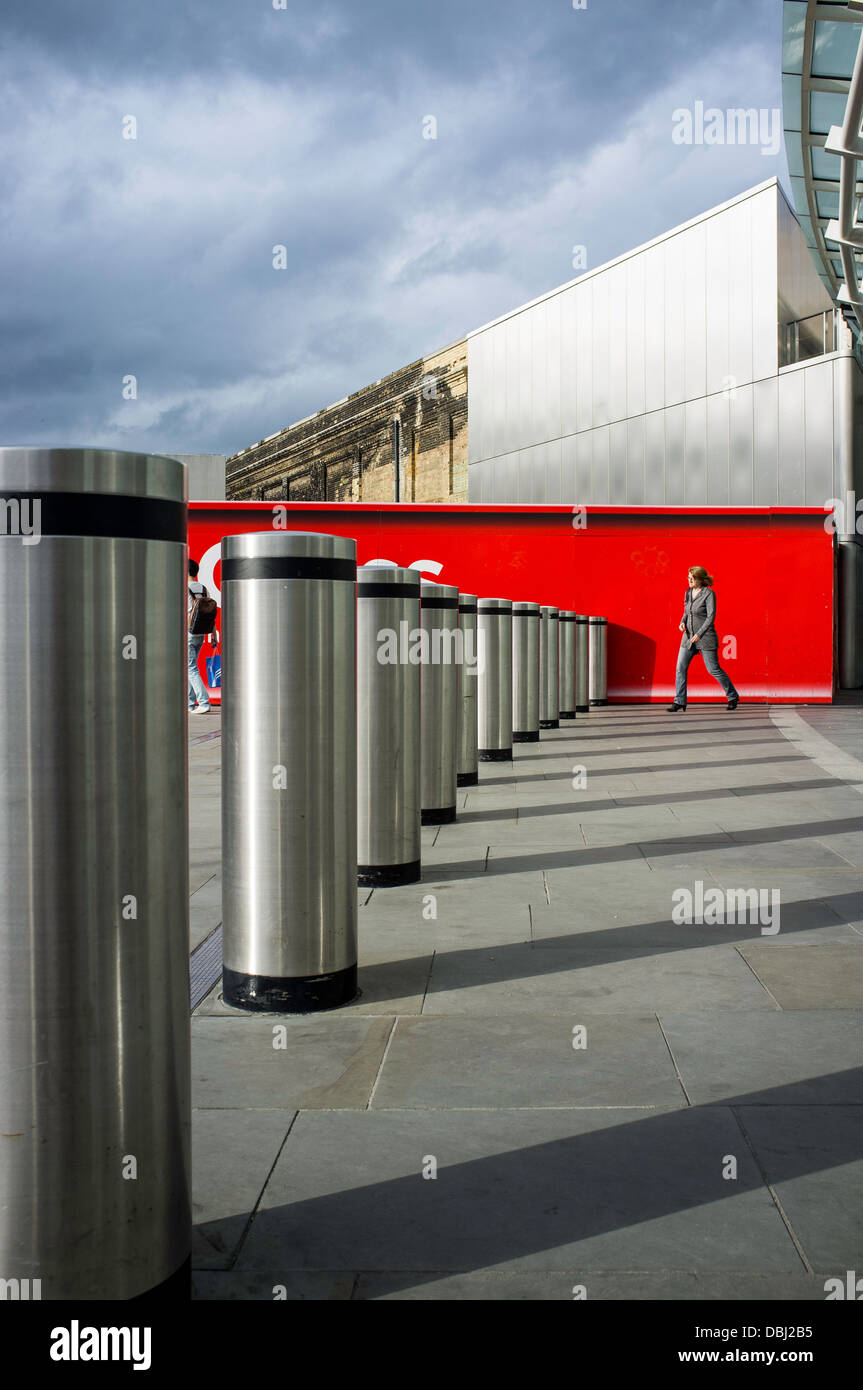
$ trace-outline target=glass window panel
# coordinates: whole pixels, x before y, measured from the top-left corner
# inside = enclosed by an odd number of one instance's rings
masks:
[[[785,142],[786,154],[788,162],[789,172],[792,177],[802,177],[804,173],[801,142],[799,135],[792,131],[785,131]]]
[[[800,177],[792,177],[790,181],[792,189],[794,205],[800,211],[804,213],[808,213],[808,204],[806,182],[804,178]]]
[[[813,76],[851,79],[861,28],[853,23],[820,20],[815,23],[812,63],[811,71]]]
[[[839,196],[838,191],[834,192],[830,192],[823,190],[816,190],[816,201],[818,213],[821,217],[830,218],[838,217],[839,207]]]
[[[783,9],[783,56],[782,66],[785,73],[802,74],[803,48],[807,5],[804,0],[786,0]]]
[[[822,147],[814,147],[811,151],[813,174],[816,179],[821,179],[838,181],[840,173],[840,156],[826,152]]]
[[[816,245],[810,220],[806,215],[800,214],[798,219],[803,230],[807,245],[813,250]]]
[[[844,119],[846,103],[846,94],[812,91],[810,95],[810,128],[813,133],[827,134],[831,126],[841,126]]]
[[[783,124],[787,130],[801,131],[801,78],[782,75],[782,90]]]

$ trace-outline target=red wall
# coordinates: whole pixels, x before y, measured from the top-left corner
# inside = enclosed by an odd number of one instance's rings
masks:
[[[668,700],[673,693],[680,620],[688,567],[702,563],[715,577],[721,660],[744,699],[830,702],[833,694],[834,650],[834,562],[832,534],[824,529],[825,512],[812,508],[668,508],[586,507],[575,519],[571,507],[555,506],[192,502],[189,520],[190,555],[202,564],[200,579],[211,588],[219,583],[218,545],[223,535],[272,528],[274,505],[287,511],[287,528],[351,536],[358,541],[358,563],[383,558],[404,566],[428,560],[441,566],[427,575],[475,594],[550,604],[608,618],[608,692],[610,701]],[[724,699],[698,658],[690,669],[689,694],[695,698]],[[736,638],[736,657],[722,654],[726,638]]]

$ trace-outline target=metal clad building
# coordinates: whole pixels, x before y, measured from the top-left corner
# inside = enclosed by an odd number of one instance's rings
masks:
[[[470,502],[678,505],[820,505],[854,487],[853,420],[863,383],[848,331],[813,265],[803,234],[775,178],[468,335],[470,401],[468,494]]]

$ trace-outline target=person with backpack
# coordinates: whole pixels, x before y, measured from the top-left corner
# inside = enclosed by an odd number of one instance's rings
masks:
[[[191,558],[188,562],[189,580],[187,606],[188,646],[188,697],[190,713],[205,714],[211,711],[208,693],[199,673],[198,658],[206,637],[214,631],[218,605],[208,594],[205,586],[196,580],[200,566]]]

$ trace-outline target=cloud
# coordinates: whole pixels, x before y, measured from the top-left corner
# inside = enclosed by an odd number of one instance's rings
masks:
[[[720,107],[778,105],[779,37],[743,4],[644,4],[607,0],[576,13],[559,4],[404,5],[289,4],[289,11],[219,2],[167,7],[157,0],[147,6],[94,6],[42,5],[18,11],[0,68],[0,108],[6,136],[0,179],[0,228],[5,248],[2,433],[7,443],[85,444],[184,452],[234,452],[574,276],[572,247],[584,243],[592,267],[778,171],[756,148],[678,147],[671,142],[671,112],[698,99]],[[123,378],[137,377],[137,400],[123,399]],[[437,118],[437,140],[422,139],[426,115]],[[272,268],[276,245],[286,247],[287,269]],[[127,115],[137,122],[137,140],[122,138]]]

